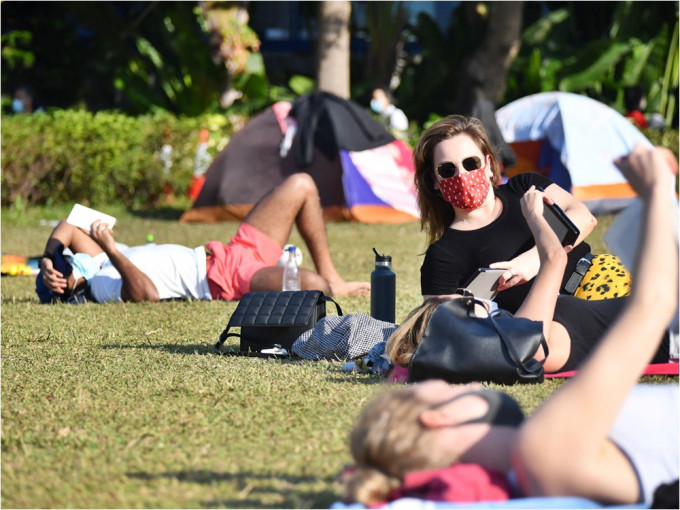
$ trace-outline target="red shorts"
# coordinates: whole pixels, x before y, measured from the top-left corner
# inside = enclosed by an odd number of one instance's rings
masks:
[[[265,267],[275,266],[284,251],[276,243],[256,228],[246,223],[242,223],[237,232],[227,246],[218,241],[211,241],[205,244],[207,255],[207,278],[212,298],[231,301],[240,299],[245,293],[250,291],[250,280],[257,271]]]

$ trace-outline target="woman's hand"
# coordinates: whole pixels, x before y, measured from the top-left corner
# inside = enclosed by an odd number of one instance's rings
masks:
[[[531,249],[508,261],[502,261],[490,264],[489,267],[496,269],[506,269],[506,272],[502,274],[497,283],[497,289],[499,292],[515,286],[523,284],[535,277],[538,271],[540,265],[538,255],[535,249]]]
[[[43,281],[48,289],[58,294],[64,294],[64,293],[68,286],[68,282],[61,272],[55,269],[53,265],[53,261],[47,257],[43,257],[40,262],[40,267],[42,274]]]
[[[526,192],[520,202],[523,214],[532,232],[537,243],[547,243],[546,248],[551,248],[555,250],[562,250],[561,244],[543,216],[544,204],[555,204],[543,191],[538,190],[532,185]],[[532,248],[511,260],[489,264],[491,268],[507,269],[507,273],[505,273],[499,278],[497,288],[499,292],[517,285],[521,285],[534,278],[538,273],[540,266],[540,258],[537,248]],[[568,252],[573,247],[569,246],[563,249]]]
[[[551,205],[555,203],[541,191],[537,190],[535,186],[532,185],[524,194],[520,202],[522,212],[529,225],[535,224],[538,219],[543,217],[544,201]]]

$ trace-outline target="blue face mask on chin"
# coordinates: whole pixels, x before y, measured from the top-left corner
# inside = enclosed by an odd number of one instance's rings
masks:
[[[23,113],[24,111],[24,105],[22,101],[18,99],[13,99],[12,102],[12,109],[14,113]]]
[[[374,99],[373,98],[370,102],[370,106],[372,110],[378,114],[382,112],[383,108],[381,103]]]

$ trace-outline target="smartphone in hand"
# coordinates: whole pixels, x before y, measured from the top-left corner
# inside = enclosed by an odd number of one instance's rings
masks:
[[[543,216],[556,234],[563,246],[572,245],[574,244],[580,234],[580,230],[577,227],[557,204],[549,204],[544,201]],[[536,187],[540,191],[544,191],[541,187]]]
[[[497,269],[482,267],[483,268],[478,268],[463,288],[469,291],[477,298],[491,300],[497,295],[497,282],[501,275],[508,270],[504,269]]]

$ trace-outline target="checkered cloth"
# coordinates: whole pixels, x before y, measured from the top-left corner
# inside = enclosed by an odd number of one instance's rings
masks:
[[[303,333],[292,345],[293,354],[305,359],[316,360],[322,359],[331,360],[351,360],[368,354],[372,347],[381,342],[385,342],[390,335],[397,329],[397,325],[389,322],[384,322],[362,314],[348,314],[343,316],[333,315],[328,315],[319,320],[314,328]]]

